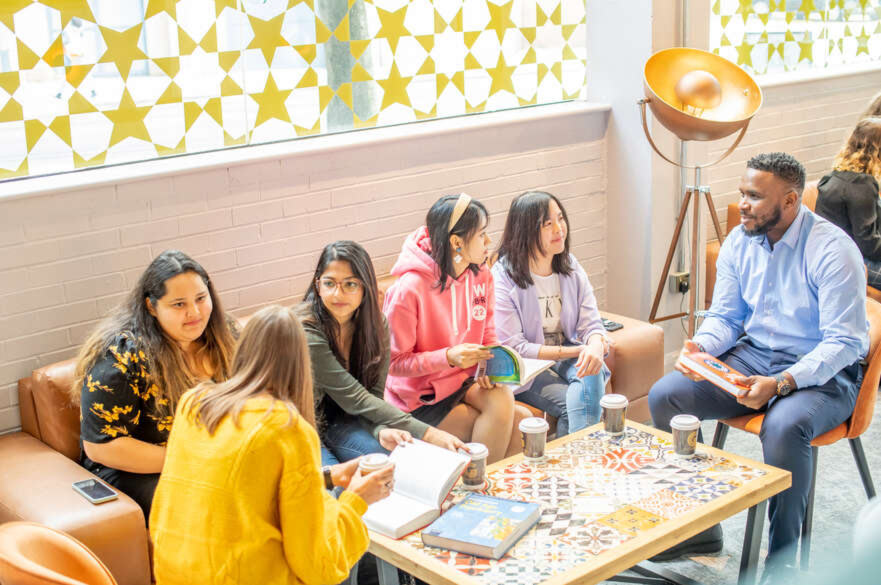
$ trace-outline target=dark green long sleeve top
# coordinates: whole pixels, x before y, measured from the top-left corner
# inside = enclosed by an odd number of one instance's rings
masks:
[[[366,388],[346,370],[333,353],[327,339],[321,331],[305,324],[305,328],[312,364],[315,401],[319,405],[325,396],[331,398],[342,410],[351,415],[360,417],[363,424],[377,439],[380,431],[386,428],[394,428],[408,431],[416,438],[422,438],[429,426],[387,402],[383,398],[389,365],[389,335],[387,325],[383,329],[383,358],[380,368],[380,375],[375,385],[371,389]],[[325,419],[326,425],[332,425],[334,420]]]

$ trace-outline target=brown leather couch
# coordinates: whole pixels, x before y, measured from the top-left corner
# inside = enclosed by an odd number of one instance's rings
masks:
[[[36,369],[30,377],[19,380],[19,401],[23,431],[0,437],[0,523],[19,520],[38,522],[68,533],[91,549],[108,566],[119,585],[150,585],[151,577],[148,549],[148,536],[142,511],[134,501],[121,492],[119,498],[99,505],[92,505],[72,489],[72,482],[95,477],[78,464],[80,424],[78,407],[70,401],[66,389],[71,386],[75,364],[73,359]]]
[[[30,377],[19,380],[19,400],[22,424],[22,431],[0,437],[0,523],[19,520],[38,522],[70,534],[87,546],[104,562],[120,585],[149,585],[151,579],[148,534],[141,508],[131,499],[121,492],[118,499],[94,506],[72,490],[71,483],[94,476],[78,464],[80,429],[78,406],[71,401],[66,390],[72,384],[75,362],[71,359],[36,369]],[[622,323],[625,327],[611,334],[614,354],[609,364],[613,372],[612,389],[630,399],[628,417],[637,421],[650,420],[647,398],[649,387],[663,375],[663,331],[657,326],[619,315],[603,313],[604,317]],[[380,278],[380,305],[384,293],[395,277]],[[238,320],[242,325],[248,318]]]
[[[716,265],[721,243],[717,240],[708,243],[706,250],[706,275],[705,308],[710,308],[716,275]],[[802,202],[809,210],[814,211],[818,195],[818,180],[806,182],[802,197]],[[727,230],[726,234],[731,232],[740,222],[740,215],[737,203],[730,203],[727,208]],[[867,297],[881,302],[881,291],[867,285]]]
[[[647,394],[653,383],[663,376],[663,330],[658,326],[624,316],[601,311],[603,317],[624,324],[623,328],[609,334],[613,344],[612,351],[607,363],[612,373],[609,391],[625,395],[630,402],[626,416],[634,421],[643,422],[650,421]],[[393,275],[379,278],[380,305],[386,291],[396,279]]]

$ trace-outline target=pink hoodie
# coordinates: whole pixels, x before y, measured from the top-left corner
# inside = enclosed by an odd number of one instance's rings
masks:
[[[465,370],[448,365],[446,354],[447,348],[463,343],[490,345],[498,343],[493,320],[495,299],[492,274],[484,265],[476,275],[467,269],[457,280],[450,279],[443,293],[435,285],[438,279],[438,266],[429,254],[431,246],[427,228],[423,225],[407,238],[391,273],[399,277],[385,295],[384,310],[389,324],[391,358],[384,399],[407,413],[425,404],[433,404],[453,394],[469,375],[473,375],[474,369]]]

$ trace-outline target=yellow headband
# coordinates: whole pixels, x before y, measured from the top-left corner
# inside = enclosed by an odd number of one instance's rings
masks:
[[[472,197],[462,192],[459,196],[451,215],[448,228],[448,232],[452,232],[454,227],[466,210],[472,200]]]

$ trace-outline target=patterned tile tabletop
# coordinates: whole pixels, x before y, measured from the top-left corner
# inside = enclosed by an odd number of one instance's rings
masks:
[[[674,455],[670,440],[628,425],[624,436],[611,436],[602,430],[591,430],[579,437],[556,446],[550,445],[544,460],[534,463],[523,460],[489,473],[484,493],[504,498],[538,502],[543,507],[540,521],[502,559],[495,561],[422,545],[419,531],[404,538],[404,542],[484,584],[531,584],[540,582],[593,558],[635,537],[642,532],[678,517],[765,474],[764,470],[703,451],[700,444],[696,456],[685,458]],[[458,484],[445,504],[452,505],[469,493]]]

